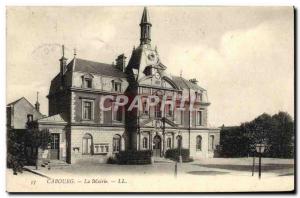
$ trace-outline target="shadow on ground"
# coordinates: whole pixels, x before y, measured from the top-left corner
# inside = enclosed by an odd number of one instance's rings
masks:
[[[293,176],[295,174],[291,173],[286,173],[288,174],[282,174],[278,176]]]
[[[228,172],[214,171],[191,171],[186,173],[189,173],[187,174],[198,175],[221,175],[228,174]]]
[[[220,164],[192,164],[194,165],[202,167],[210,168],[214,168],[230,170],[241,171],[251,171],[252,169],[252,165],[238,165]],[[294,166],[293,164],[263,164],[262,167],[262,171],[267,172],[271,172],[279,170],[287,169],[291,169],[295,167]],[[258,166],[259,165],[256,165],[256,170]]]

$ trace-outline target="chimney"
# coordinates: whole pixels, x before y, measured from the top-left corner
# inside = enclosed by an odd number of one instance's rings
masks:
[[[61,86],[63,86],[64,82],[63,83],[64,79],[63,81],[63,76],[66,71],[67,63],[67,58],[64,57],[64,45],[62,45],[62,57],[59,59],[60,63],[60,74],[61,82]]]
[[[39,113],[40,109],[40,104],[38,100],[38,96],[39,92],[37,92],[37,100],[35,104],[35,108]]]
[[[123,54],[122,54],[118,56],[116,60],[116,68],[122,71],[123,73],[125,70],[126,63],[126,59],[127,57]]]
[[[199,81],[195,78],[191,79],[189,81],[194,84],[197,84],[198,82]]]

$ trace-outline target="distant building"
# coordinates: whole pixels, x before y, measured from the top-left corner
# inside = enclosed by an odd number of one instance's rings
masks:
[[[166,150],[180,147],[189,149],[191,155],[194,159],[213,157],[216,147],[219,143],[220,133],[220,128],[212,128],[208,126],[208,108],[210,104],[207,97],[207,91],[199,86],[196,79],[187,80],[180,76],[169,75],[166,71],[167,67],[162,63],[157,50],[151,46],[151,23],[146,7],[142,16],[140,26],[141,30],[140,45],[133,49],[131,56],[127,65],[124,54],[119,55],[116,60],[116,64],[109,64],[80,59],[74,53],[74,58],[67,64],[67,58],[63,55],[60,60],[60,71],[51,82],[48,98],[49,104],[49,117],[38,119],[39,127],[43,129],[48,128],[52,135],[52,140],[50,152],[51,159],[56,159],[74,163],[86,160],[94,160],[105,163],[109,156],[113,156],[121,150],[153,150],[154,157],[163,157]],[[106,100],[105,105],[114,107],[116,103],[115,98],[120,95],[127,95],[131,100],[136,96],[142,97],[152,95],[160,98],[164,96],[168,97],[175,96],[188,98],[185,104],[185,112],[168,105],[161,111],[158,105],[147,109],[142,102],[142,109],[129,111],[127,106],[115,110],[103,111],[99,106],[102,99],[109,94],[114,97],[110,100]],[[195,110],[191,111],[187,108],[191,102],[191,98],[195,98]]]
[[[7,128],[9,129],[18,130],[22,130],[26,129],[26,124],[28,120],[31,121],[39,119],[43,117],[43,116],[39,111],[40,103],[37,101],[34,107],[26,98],[23,97],[19,99],[11,103],[10,103],[6,106],[7,118]]]

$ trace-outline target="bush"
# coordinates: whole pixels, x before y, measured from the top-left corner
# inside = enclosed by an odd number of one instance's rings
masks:
[[[151,160],[152,152],[151,150],[140,151],[136,151],[132,150],[133,151],[120,151],[117,155],[116,153],[116,157],[118,164],[151,164]]]
[[[8,130],[7,133],[7,167],[13,169],[14,174],[18,174],[16,173],[18,172],[22,173],[24,165],[26,164],[26,159],[24,153],[25,146],[24,145],[24,141],[23,139],[24,133],[12,130]]]
[[[117,159],[112,157],[109,157],[107,161],[107,164],[117,164]]]
[[[186,149],[182,148],[180,152],[180,149],[176,148],[177,149],[168,149],[166,152],[165,157],[172,160],[179,161],[179,156],[181,151],[182,161],[185,162],[190,162],[194,160],[190,157],[190,154],[189,149]]]

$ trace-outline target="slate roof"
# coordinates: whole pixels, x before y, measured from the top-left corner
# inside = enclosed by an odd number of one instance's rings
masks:
[[[172,76],[172,80],[179,88],[184,89],[189,89],[189,88],[193,90],[198,90],[205,91],[205,89],[204,89],[198,85],[191,82],[190,81],[183,78],[179,76]]]
[[[67,66],[67,70],[72,70],[76,72],[78,71],[80,72],[91,73],[95,73],[100,75],[116,77],[122,78],[126,78],[126,74],[118,69],[114,66],[111,64],[102,63],[78,58],[77,58],[70,61]],[[59,88],[61,82],[60,81],[60,75],[59,73],[52,79],[50,87],[49,94],[55,93]],[[75,60],[75,65],[74,63]]]
[[[147,12],[147,7],[144,7],[144,8],[141,20],[141,24],[146,23],[151,24],[150,21],[150,19],[148,11]]]
[[[130,68],[139,69],[140,63],[141,65],[142,52],[142,48],[140,47],[132,51],[132,54],[128,64],[128,68]]]
[[[18,99],[13,102],[12,102],[6,105],[9,106],[14,105],[18,102],[23,99],[28,100],[24,97],[22,97]],[[28,102],[28,103],[32,104],[29,102]]]
[[[77,71],[89,73],[96,73],[100,75],[102,75],[116,77],[126,78],[126,74],[118,69],[114,66],[111,64],[102,63],[76,58],[75,61],[75,66],[74,71]],[[73,60],[68,64],[73,64],[72,62]]]
[[[57,74],[51,81],[50,89],[49,90],[49,94],[55,93],[59,88],[61,82],[60,81],[59,74]]]
[[[63,119],[62,115],[58,114],[52,116],[41,118],[42,119],[38,119],[38,123],[51,124],[60,124],[64,125],[68,123]]]

